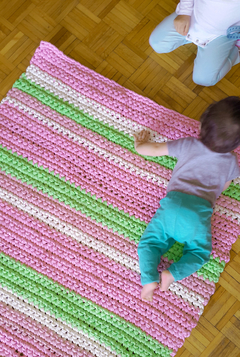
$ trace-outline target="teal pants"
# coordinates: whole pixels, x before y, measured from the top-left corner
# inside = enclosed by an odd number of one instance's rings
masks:
[[[157,268],[160,262],[162,255],[167,252],[176,241],[184,244],[183,255],[179,261],[172,264],[168,269],[173,276],[175,281],[181,280],[195,272],[202,267],[205,263],[209,261],[212,249],[211,228],[211,218],[213,210],[210,203],[206,199],[176,191],[172,191],[167,193],[166,197],[160,201],[161,206],[156,213],[147,227],[140,240],[138,247],[138,251],[142,285],[154,282],[159,282],[159,274]]]

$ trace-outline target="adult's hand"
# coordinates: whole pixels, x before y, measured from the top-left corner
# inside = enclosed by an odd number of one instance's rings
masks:
[[[174,26],[177,32],[182,35],[185,36],[187,35],[190,25],[190,23],[191,17],[189,15],[178,15],[174,20]]]

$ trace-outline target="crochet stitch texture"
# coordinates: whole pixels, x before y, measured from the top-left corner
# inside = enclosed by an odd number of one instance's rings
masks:
[[[188,136],[198,137],[198,122],[158,105],[152,101],[126,89],[69,58],[48,42],[41,42],[34,55],[28,68],[2,101],[0,107],[1,126],[0,165],[0,210],[1,214],[0,235],[1,252],[0,257],[0,354],[4,356],[16,356],[16,351],[27,356],[68,356],[99,357],[116,356],[163,357],[174,356],[196,325],[215,288],[215,284],[229,259],[229,252],[239,233],[239,204],[240,196],[239,181],[235,180],[217,201],[212,220],[213,246],[211,260],[196,273],[179,282],[173,283],[167,292],[156,291],[153,303],[147,303],[140,300],[141,284],[136,245],[159,205],[159,200],[166,194],[166,188],[176,161],[170,157],[150,157],[144,158],[135,152],[132,134],[146,127],[151,131],[151,140],[160,142]],[[159,272],[181,258],[182,245],[176,243],[162,259]],[[239,159],[240,152],[239,147],[236,151]]]

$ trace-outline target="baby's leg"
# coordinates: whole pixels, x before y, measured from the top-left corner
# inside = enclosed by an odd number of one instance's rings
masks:
[[[160,285],[156,282],[152,282],[154,283],[150,283],[143,286],[141,293],[141,299],[147,301],[152,301],[154,290]],[[160,290],[163,291],[167,291],[170,285],[174,282],[174,278],[172,274],[167,270],[166,270],[161,273],[160,286]]]
[[[160,290],[163,291],[167,291],[169,287],[175,280],[173,276],[168,270],[164,270],[161,274],[160,285]],[[152,301],[154,290],[158,287],[158,283],[154,282],[152,283],[150,283],[143,286],[141,293],[141,298],[146,301]]]
[[[148,301],[152,301],[152,297],[154,291],[158,285],[159,281],[159,274],[157,268],[160,262],[161,256],[166,252],[167,252],[174,242],[174,240],[166,235],[163,222],[162,221],[162,209],[160,208],[156,213],[143,234],[140,240],[138,247],[139,263],[141,274],[141,281],[143,288],[141,294],[141,298]]]
[[[210,202],[207,201],[199,197],[179,192],[175,194],[175,198],[179,197],[179,209],[177,212],[177,218],[175,222],[174,231],[172,236],[180,243],[184,243],[183,255],[179,261],[173,263],[168,269],[168,274],[166,271],[162,273],[162,290],[167,289],[170,284],[174,281],[181,280],[194,273],[199,269],[209,260],[212,248],[211,229],[211,224],[212,208]]]
[[[171,265],[168,270],[174,278],[175,281],[181,280],[192,274],[198,270],[206,263],[209,261],[212,248],[211,237],[207,236],[202,239],[199,236],[198,239],[184,245],[183,255],[179,261]]]
[[[147,301],[152,301],[154,290],[158,287],[158,283],[157,282],[153,282],[148,284],[147,284],[143,286],[141,293],[141,299]]]
[[[175,280],[173,276],[170,272],[171,271],[166,270],[161,273],[161,277],[160,290],[163,291],[167,291],[169,287]]]

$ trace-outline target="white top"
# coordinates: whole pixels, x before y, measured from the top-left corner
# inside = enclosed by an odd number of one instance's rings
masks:
[[[189,31],[187,35],[187,39],[192,42],[201,47],[205,47],[209,42],[218,37],[223,35],[227,35],[227,29],[232,26],[240,26],[240,0],[180,0],[180,2],[177,6],[176,11],[177,15],[187,15],[191,16],[191,21]]]

